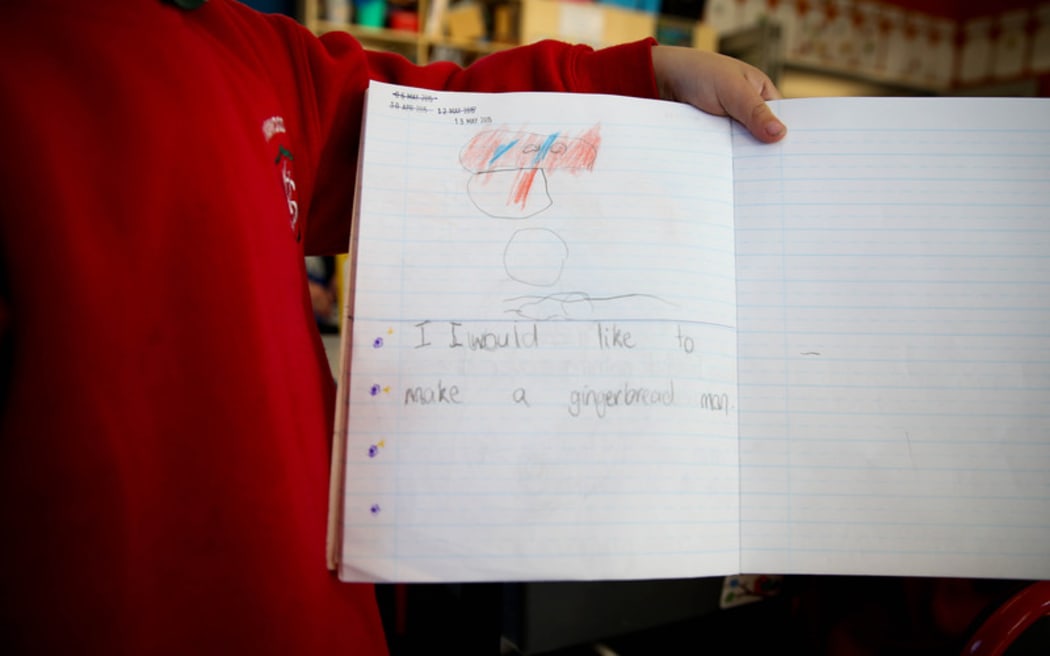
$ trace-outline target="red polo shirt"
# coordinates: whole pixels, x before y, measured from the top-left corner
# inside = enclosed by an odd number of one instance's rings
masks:
[[[478,90],[572,90],[655,96],[648,42],[599,51],[550,43],[496,55],[464,71],[445,63],[418,69],[396,55],[369,53],[345,33],[316,38],[285,17],[261,15],[236,2],[214,0],[191,12],[153,0],[35,0],[6,7],[0,26],[0,120],[4,165],[0,185],[0,592],[0,650],[11,652],[127,654],[380,654],[385,646],[371,586],[341,584],[326,570],[324,545],[333,387],[306,291],[303,256],[346,250],[363,91],[371,78],[431,88]]]

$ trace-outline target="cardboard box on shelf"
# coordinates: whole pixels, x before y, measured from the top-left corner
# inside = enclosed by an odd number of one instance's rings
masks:
[[[466,41],[483,39],[486,35],[486,31],[483,13],[480,4],[472,3],[458,3],[447,10],[445,19],[447,32],[451,39]]]

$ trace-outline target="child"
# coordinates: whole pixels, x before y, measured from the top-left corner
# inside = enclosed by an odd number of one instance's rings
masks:
[[[336,253],[347,246],[363,93],[370,79],[441,89],[483,91],[536,90],[616,93],[678,100],[739,119],[762,141],[776,141],[785,131],[763,102],[778,95],[762,72],[727,57],[639,42],[600,50],[549,42],[498,53],[462,70],[444,62],[420,68],[393,54],[367,52],[345,33],[317,38],[286,17],[261,15],[232,0],[212,0],[191,11],[160,0],[36,0],[6,6],[0,28],[5,63],[0,72],[0,116],[4,130],[3,219],[0,223],[0,522],[0,640],[5,653],[194,654],[383,654],[386,648],[371,586],[341,584],[325,568],[325,514],[334,390],[307,292],[303,256]]]

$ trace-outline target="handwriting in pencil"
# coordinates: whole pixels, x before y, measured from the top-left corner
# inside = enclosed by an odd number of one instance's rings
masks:
[[[658,406],[672,406],[675,402],[675,392],[674,381],[670,379],[666,387],[652,387],[641,385],[633,385],[627,382],[614,388],[595,389],[588,386],[570,391],[568,409],[569,414],[574,417],[578,417],[586,410],[593,411],[598,418],[604,418],[610,408],[637,406],[645,407]]]
[[[442,380],[438,380],[435,385],[410,387],[405,390],[404,405],[457,405],[463,403],[460,387],[454,384],[445,384]]]

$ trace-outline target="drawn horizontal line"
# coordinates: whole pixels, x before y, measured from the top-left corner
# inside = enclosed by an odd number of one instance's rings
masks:
[[[469,561],[481,558],[500,560],[570,559],[577,564],[580,558],[614,558],[648,556],[689,556],[719,554],[736,554],[740,552],[737,546],[729,547],[721,548],[665,550],[631,550],[599,551],[585,550],[569,552],[543,552],[529,551],[522,553],[472,551],[465,553],[427,553],[426,555],[408,556],[401,554],[392,555],[385,552],[381,555],[369,556],[363,554],[360,547],[370,545],[367,541],[360,543],[348,538],[344,540],[344,547],[354,553],[343,566],[356,562],[385,561],[395,562],[455,561],[460,560]],[[409,527],[413,524],[400,524],[389,522],[377,522],[366,521],[344,523],[344,528],[357,529],[369,529],[377,527]],[[403,548],[418,541],[402,540],[398,543]],[[579,571],[578,564],[573,571]]]
[[[614,322],[619,323],[637,323],[670,324],[678,323],[712,327],[724,329],[735,330],[733,325],[707,321],[684,319],[636,318],[594,319],[576,319],[570,318],[546,320],[536,320],[478,317],[402,317],[362,316],[347,316],[349,320],[383,323],[406,323],[414,325],[427,321],[431,323],[447,322],[497,324],[589,324]]]
[[[480,528],[497,530],[517,527],[552,528],[571,528],[629,526],[708,526],[729,525],[736,526],[739,522],[735,519],[686,520],[663,521],[659,520],[583,520],[578,518],[568,521],[534,521],[496,522],[481,520],[470,522],[463,521],[457,522],[403,522],[395,524],[400,527],[410,527],[418,529],[451,528]],[[375,526],[369,522],[358,522],[348,521],[343,526],[348,527]],[[360,514],[367,514],[368,510],[366,505]]]
[[[765,464],[751,463],[746,466],[750,469],[784,469],[792,472],[815,470],[881,471],[886,472],[900,471],[905,472],[939,472],[1000,473],[1013,474],[1024,473],[1041,474],[1045,473],[1050,474],[1050,467],[1034,467],[1030,468],[1011,466],[1002,467],[980,466],[967,467],[955,466],[922,466],[904,465],[898,466],[866,464],[860,465],[852,465],[840,463],[830,464],[817,464],[813,463],[802,465]],[[901,412],[894,415],[899,417]]]
[[[984,560],[994,557],[1036,558],[1044,562],[1047,558],[1047,553],[1044,548],[1037,551],[992,551],[988,550],[972,551],[953,549],[890,549],[860,548],[854,544],[840,549],[831,547],[827,548],[790,546],[779,547],[741,546],[741,552],[768,552],[801,554],[805,553],[824,554],[841,554],[849,557],[853,563],[857,554],[878,555],[909,555],[913,556],[926,555],[941,558],[955,556],[975,557]],[[1045,571],[1050,572],[1050,567],[1046,567]]]
[[[815,330],[790,330],[786,329],[774,330],[746,329],[740,328],[738,332],[742,335],[807,336],[836,336],[896,338],[900,337],[981,338],[1041,339],[1050,338],[1050,332],[1035,332],[1029,333],[1007,332],[985,333],[962,332],[904,331],[865,331],[841,330],[837,331]]]
[[[938,495],[924,494],[888,493],[873,491],[860,493],[847,491],[841,492],[802,492],[795,490],[788,492],[781,490],[767,492],[749,491],[741,491],[741,497],[758,496],[772,496],[782,499],[809,498],[814,497],[818,498],[897,499],[904,501],[917,503],[926,500],[942,500],[951,502],[962,501],[1025,501],[1046,502],[1050,501],[1050,496],[1006,495],[942,494]],[[746,465],[741,468],[746,470]]]
[[[789,523],[792,527],[837,525],[856,526],[869,526],[890,527],[895,526],[913,528],[917,527],[974,529],[980,528],[1017,529],[1028,529],[1040,532],[1047,532],[1050,537],[1050,524],[1022,524],[991,522],[971,522],[918,521],[861,520],[845,519],[837,517],[829,519],[800,519],[794,513],[789,521],[781,518],[775,519],[753,519],[741,520],[741,524],[780,524]]]
[[[1000,211],[1006,208],[1023,208],[1044,209],[1050,206],[1050,201],[1043,203],[1018,203],[940,202],[904,201],[899,202],[885,201],[874,202],[841,200],[835,201],[794,201],[783,199],[778,199],[773,201],[763,202],[737,202],[736,208],[827,207],[833,208],[866,206],[873,207],[904,207],[908,208],[929,207],[938,207],[993,208]]]
[[[986,447],[995,449],[1018,448],[1043,448],[1050,447],[1050,438],[1044,441],[1040,440],[1021,441],[1015,438],[1008,438],[1001,440],[979,440],[961,439],[957,437],[946,439],[935,439],[916,437],[902,437],[900,428],[885,428],[881,432],[888,434],[895,433],[895,437],[854,437],[843,431],[836,431],[834,436],[826,437],[786,436],[778,434],[757,435],[743,430],[739,439],[742,444],[759,442],[780,444],[791,443],[835,444],[841,446],[848,446],[854,444],[870,444],[899,445],[903,444],[963,447]],[[793,426],[794,430],[804,431],[806,427]],[[821,432],[825,432],[824,427],[819,425],[815,427]]]

